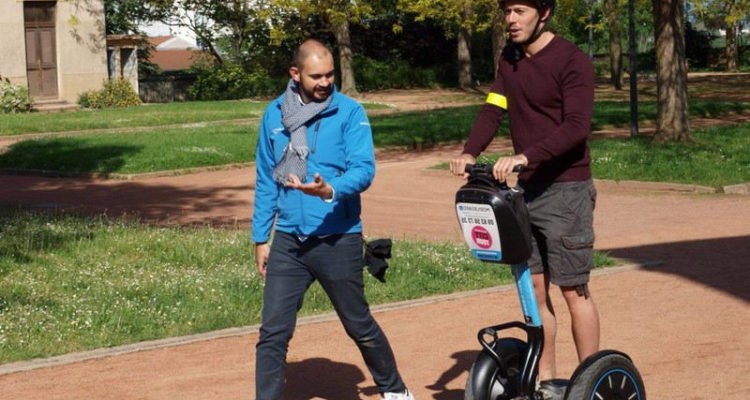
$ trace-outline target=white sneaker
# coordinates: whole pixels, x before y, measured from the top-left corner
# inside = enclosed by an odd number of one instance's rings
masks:
[[[387,392],[382,394],[381,396],[383,400],[414,400],[414,397],[407,389],[403,392]]]

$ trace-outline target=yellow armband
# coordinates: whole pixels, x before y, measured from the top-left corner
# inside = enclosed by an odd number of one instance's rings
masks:
[[[486,103],[494,105],[503,109],[507,110],[507,98],[501,94],[490,92],[486,100]]]

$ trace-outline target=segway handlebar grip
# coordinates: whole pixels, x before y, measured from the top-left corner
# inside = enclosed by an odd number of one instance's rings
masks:
[[[492,174],[493,166],[492,164],[482,164],[479,163],[475,164],[466,164],[464,171],[467,173],[472,174],[481,173]],[[513,171],[515,173],[520,173],[523,169],[523,165],[519,164],[514,166]]]

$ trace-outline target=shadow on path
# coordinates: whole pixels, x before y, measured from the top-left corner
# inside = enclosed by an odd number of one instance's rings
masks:
[[[464,389],[449,389],[448,384],[462,376],[466,372],[468,372],[480,352],[476,350],[468,350],[454,353],[450,357],[455,360],[453,364],[449,369],[445,370],[435,382],[425,387],[438,392],[432,397],[437,400],[464,400]],[[462,381],[460,386],[464,386]]]
[[[102,213],[115,217],[123,215],[136,216],[147,222],[163,224],[233,224],[249,222],[251,216],[250,189],[250,179],[244,184],[237,184],[233,182],[212,182],[208,184],[192,184],[190,176],[175,177],[140,181],[121,181],[90,179],[47,178],[28,176],[0,176],[0,205],[66,210],[81,212]],[[178,182],[170,183],[167,179],[182,179]],[[230,171],[229,173],[243,173]]]
[[[285,390],[285,400],[308,400],[314,398],[318,398],[327,400],[360,399],[358,385],[366,380],[364,373],[355,365],[337,362],[324,358],[311,358],[300,361],[289,363],[287,367],[287,382]],[[376,387],[370,387],[365,389],[363,393],[371,396],[379,393]]]
[[[750,245],[750,236],[735,237],[688,241],[607,250],[612,256],[621,258],[658,260],[666,262],[647,270],[679,276],[734,296],[746,302],[750,302]]]

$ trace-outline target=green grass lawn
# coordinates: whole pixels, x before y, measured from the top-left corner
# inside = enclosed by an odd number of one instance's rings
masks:
[[[158,131],[116,134],[95,134],[83,136],[29,140],[13,144],[8,151],[0,155],[0,168],[12,168],[46,170],[70,173],[129,174],[220,165],[250,161],[254,159],[254,152],[258,134],[256,125],[216,125],[207,127],[174,129]]]
[[[152,131],[133,133],[107,133],[24,141],[12,145],[8,151],[0,155],[0,168],[47,170],[70,173],[130,174],[253,161],[257,135],[256,123],[244,124],[210,125],[200,127],[161,129],[154,127]],[[594,151],[594,171],[598,178],[655,180],[677,182],[691,182],[711,186],[748,181],[746,157],[748,124],[735,127],[693,131],[696,144],[651,145],[647,140],[610,139],[592,143]],[[375,145],[380,148],[393,147],[425,148],[438,144],[464,141],[474,122],[479,105],[426,111],[373,115],[371,119]],[[596,103],[593,124],[595,129],[626,129],[629,125],[629,106],[627,102],[602,101]],[[691,102],[691,115],[718,118],[728,113],[749,112],[750,103],[695,100]],[[257,103],[231,101],[202,103],[202,110],[218,108],[225,103],[230,115],[254,107],[263,108]],[[641,102],[640,115],[646,121],[656,117],[655,102]],[[191,109],[188,103],[174,103],[167,106],[184,110],[173,114],[186,116]],[[145,116],[132,122],[140,126],[152,120]],[[501,135],[508,135],[507,119],[499,129]],[[706,165],[711,165],[715,172],[703,173]],[[138,110],[161,106],[149,106],[131,109]],[[388,107],[371,103],[368,107]],[[91,113],[82,112],[69,115]]]
[[[263,282],[256,269],[248,233],[245,229],[183,228],[154,227],[121,220],[42,213],[0,207],[0,363],[57,355],[77,351],[259,323]],[[366,274],[366,292],[371,305],[499,285],[512,281],[509,267],[475,261],[464,246],[456,244],[396,241],[385,285]],[[307,294],[301,316],[331,311],[330,302],[316,283]],[[597,266],[613,265],[615,261],[599,252],[595,262]]]
[[[267,103],[263,102],[239,101],[196,101],[194,102],[183,102],[145,105],[137,107],[95,110],[81,110],[69,112],[53,113],[0,114],[0,135],[13,135],[31,133],[89,130],[94,129],[112,129],[132,127],[153,126],[225,120],[252,118],[260,117]]]
[[[590,142],[592,158],[592,166],[594,177],[601,179],[629,180],[682,183],[718,187],[750,181],[750,123],[700,129],[692,132],[695,143],[670,143],[662,144],[652,143],[649,138],[624,139],[603,139]]]
[[[595,104],[594,114],[592,120],[592,131],[607,129],[628,129],[630,125],[630,107],[629,102],[615,101],[597,101]],[[690,100],[689,105],[689,112],[691,117],[712,118],[717,118],[730,113],[745,113],[750,112],[750,103],[726,101],[704,100]],[[651,124],[657,119],[657,103],[653,101],[638,101],[639,121]]]
[[[476,118],[480,105],[469,106],[375,116],[371,118],[375,144],[381,147],[398,146],[417,147],[434,145],[440,143],[460,142],[465,140]],[[596,101],[592,122],[592,130],[613,129],[628,129],[630,125],[630,107],[628,102],[618,101]],[[750,103],[723,101],[693,100],[690,104],[691,116],[716,118],[729,113],[737,113],[750,112]],[[656,103],[652,101],[639,102],[639,120],[645,123],[654,121],[657,115]],[[507,135],[509,131],[506,117],[499,129],[500,135]]]
[[[150,104],[136,107],[95,110],[84,110],[56,113],[0,114],[0,135],[8,136],[21,134],[87,130],[98,129],[111,129],[193,123],[254,118],[260,118],[268,102],[233,100],[231,101],[197,101],[160,104]],[[364,102],[363,105],[368,111],[391,108],[384,104]]]
[[[641,137],[633,139],[609,138],[590,141],[593,176],[598,179],[629,180],[694,184],[718,188],[727,185],[750,182],[750,127],[750,123],[706,128],[692,132],[695,143],[668,143],[664,144],[652,143],[650,137]],[[494,163],[500,155],[491,153],[480,156],[479,163]],[[436,169],[448,169],[448,162],[432,167]]]

